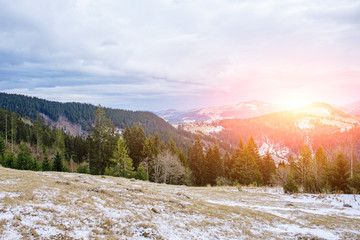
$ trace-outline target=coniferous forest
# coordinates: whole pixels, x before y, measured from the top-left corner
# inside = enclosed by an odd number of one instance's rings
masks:
[[[40,171],[64,171],[133,178],[160,183],[192,185],[198,186],[243,185],[261,186],[268,185],[280,185],[284,187],[285,192],[292,193],[300,191],[314,193],[329,192],[338,192],[351,193],[360,191],[360,165],[349,168],[349,160],[339,151],[335,158],[328,158],[320,145],[314,155],[308,145],[302,144],[299,156],[290,156],[287,163],[281,162],[276,165],[269,152],[261,157],[255,142],[251,136],[246,142],[240,138],[236,147],[228,151],[219,147],[216,141],[212,144],[203,144],[203,140],[197,135],[188,148],[179,147],[170,134],[169,141],[165,141],[156,131],[153,135],[146,134],[141,124],[126,125],[121,135],[117,132],[112,120],[106,116],[106,111],[100,106],[96,109],[93,119],[92,129],[86,138],[78,136],[72,136],[59,129],[46,125],[40,115],[36,115],[35,120],[0,108],[0,161],[2,166],[16,169]]]

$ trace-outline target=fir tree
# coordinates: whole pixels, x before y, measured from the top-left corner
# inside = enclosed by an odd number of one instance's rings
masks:
[[[96,111],[94,118],[94,129],[93,134],[88,138],[90,154],[90,159],[89,163],[90,169],[91,174],[100,175],[104,174],[106,167],[108,167],[110,163],[110,159],[113,153],[113,149],[115,148],[117,136],[116,137],[114,126],[111,120],[106,118],[104,109],[100,105]]]
[[[126,145],[126,143],[122,138],[118,138],[117,144],[115,149],[113,153],[113,158],[112,156],[111,161],[114,165],[111,169],[112,175],[117,176],[129,178],[134,176],[135,173],[132,161],[128,154],[128,149]]]
[[[58,171],[60,172],[64,170],[63,161],[63,160],[59,152],[56,152],[56,154],[54,158],[53,159],[53,171]]]
[[[193,177],[195,186],[196,185],[204,185],[205,181],[204,177],[204,158],[203,149],[199,136],[197,135],[193,146],[190,147],[188,151],[188,161],[189,167],[192,172]]]
[[[338,153],[336,158],[331,172],[330,177],[331,186],[334,191],[339,191],[346,192],[350,189],[348,189],[349,179],[350,174],[349,171],[349,167],[344,155],[341,151],[340,153]]]
[[[23,170],[30,170],[32,167],[32,159],[30,153],[30,151],[26,145],[22,143],[20,146],[20,151],[17,156],[16,163],[16,169]]]
[[[276,171],[276,166],[274,161],[269,152],[268,150],[266,154],[263,158],[263,166],[261,169],[264,184],[269,185],[270,183],[271,177]]]
[[[147,181],[148,179],[148,174],[145,167],[141,162],[136,172],[136,179],[143,180],[143,181]]]
[[[51,171],[52,169],[51,162],[48,157],[49,156],[45,155],[44,160],[42,162],[42,171]]]

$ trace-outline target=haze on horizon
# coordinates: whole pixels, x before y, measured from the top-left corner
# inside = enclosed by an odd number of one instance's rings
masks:
[[[275,103],[291,103],[296,104],[319,101],[335,104],[345,104],[360,100],[358,93],[360,88],[360,2],[355,0],[335,1],[306,0],[292,1],[175,0],[103,1],[79,0],[75,1],[65,0],[46,1],[26,0],[10,1],[0,0],[0,91],[23,94],[63,102],[73,101],[100,104],[110,107],[138,110],[188,109],[216,105],[229,105],[254,99]]]

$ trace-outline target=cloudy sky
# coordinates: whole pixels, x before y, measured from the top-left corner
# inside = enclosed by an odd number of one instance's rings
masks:
[[[360,1],[354,0],[263,1],[217,0],[60,0],[45,1],[25,0],[0,0],[0,91],[24,94],[64,102],[72,101],[93,103],[111,107],[139,110],[156,110],[172,108],[188,109],[206,106],[231,104],[254,99],[277,103],[294,103],[314,101],[322,101],[338,104],[344,104],[360,100]]]

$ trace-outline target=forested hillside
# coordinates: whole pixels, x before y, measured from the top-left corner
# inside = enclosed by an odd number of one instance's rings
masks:
[[[93,118],[96,112],[97,106],[81,103],[62,103],[31,97],[15,94],[0,93],[0,105],[3,109],[11,111],[35,120],[37,115],[40,113],[47,115],[51,120],[56,121],[58,120],[60,116],[66,117],[69,121],[75,124],[80,124],[84,130],[89,132],[93,123]],[[104,108],[106,117],[111,119],[115,126],[124,130],[127,125],[132,126],[140,123],[147,136],[159,134],[160,138],[166,142],[170,141],[170,138],[173,138],[177,145],[185,149],[190,145],[191,139],[192,137],[190,133],[180,130],[174,128],[164,120],[151,112],[141,111],[134,111],[108,108]]]

